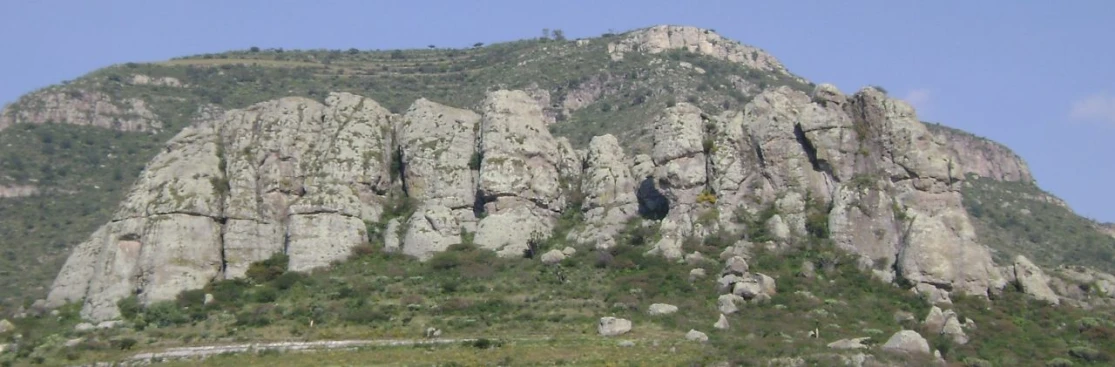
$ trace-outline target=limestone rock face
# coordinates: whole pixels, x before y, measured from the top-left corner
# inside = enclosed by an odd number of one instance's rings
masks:
[[[1048,302],[1055,305],[1060,303],[1060,299],[1049,286],[1049,279],[1042,270],[1025,257],[1019,254],[1015,259],[1014,266],[1014,279],[1020,287],[1023,292],[1036,299]]]
[[[20,108],[6,107],[0,114],[0,131],[18,123],[44,124],[49,122],[89,126],[125,131],[156,131],[162,128],[162,123],[157,115],[149,109],[145,100],[137,98],[116,99],[102,92],[90,89],[76,89],[50,88],[22,97],[18,104]]]
[[[581,183],[581,189],[584,194],[584,201],[581,208],[584,214],[585,227],[569,236],[577,242],[591,244],[597,248],[609,248],[615,245],[615,237],[629,219],[638,215],[638,203],[636,194],[637,179],[632,173],[623,151],[615,137],[610,134],[596,137],[591,140],[585,161],[585,168]]]
[[[963,177],[955,168],[944,146],[918,121],[912,108],[903,102],[889,98],[873,88],[865,88],[850,99],[845,108],[856,119],[855,124],[866,124],[865,150],[869,159],[862,163],[863,167],[889,178],[894,200],[893,214],[905,232],[896,258],[897,268],[903,278],[916,283],[925,283],[967,294],[986,294],[989,289],[1002,287],[1003,283],[991,260],[990,251],[978,243],[974,230],[962,205],[958,183]]]
[[[409,218],[402,244],[403,253],[425,259],[453,244],[460,243],[461,228],[475,228],[475,219],[473,213],[476,191],[476,178],[474,167],[480,161],[476,148],[480,119],[480,115],[473,112],[441,105],[421,98],[412,104],[404,116],[397,133],[399,151],[403,167],[403,179],[407,196],[414,201],[422,203],[422,207]]]
[[[946,144],[953,161],[957,164],[965,175],[972,174],[1001,181],[1034,182],[1029,168],[1024,160],[1008,148],[998,143],[961,131],[935,124],[926,124],[931,133]]]
[[[625,52],[638,52],[654,54],[672,50],[682,49],[720,59],[742,64],[750,68],[789,75],[784,66],[771,55],[760,49],[735,42],[709,30],[686,26],[661,25],[638,30],[625,34],[623,39],[617,43],[608,44],[609,53],[614,60],[622,59]]]
[[[392,124],[390,113],[371,100],[350,94],[330,94],[325,104],[302,98],[284,98],[225,113],[213,121],[201,121],[179,133],[146,168],[111,220],[76,248],[57,278],[47,301],[51,306],[85,298],[82,316],[95,321],[117,318],[116,301],[135,293],[143,303],[172,299],[183,290],[200,288],[212,280],[242,276],[248,265],[285,250],[290,257],[290,270],[300,271],[319,267],[347,257],[351,248],[367,242],[364,219],[377,219],[381,211],[381,195],[389,183],[388,162]]]
[[[712,208],[697,202],[698,196],[706,190],[707,177],[705,152],[703,147],[705,118],[697,107],[686,103],[680,103],[673,107],[667,108],[655,122],[654,135],[654,145],[652,157],[655,167],[653,186],[648,189],[658,194],[669,204],[669,210],[662,222],[660,229],[663,237],[655,245],[654,251],[668,258],[674,259],[682,257],[681,244],[686,236],[702,236],[712,231],[704,225],[696,222],[701,213]]]
[[[548,237],[557,214],[565,205],[565,197],[561,189],[559,168],[562,163],[559,144],[545,128],[541,107],[524,92],[503,90],[490,93],[481,105],[480,151],[483,158],[479,174],[478,191],[486,217],[480,220],[477,230],[476,243],[505,255],[520,255],[526,248],[526,243],[535,232]]]

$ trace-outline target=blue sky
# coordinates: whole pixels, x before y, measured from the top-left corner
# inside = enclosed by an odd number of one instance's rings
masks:
[[[871,84],[883,85],[893,95],[911,99],[923,120],[946,123],[1007,144],[1029,162],[1041,186],[1067,200],[1080,214],[1106,221],[1115,221],[1115,197],[1112,193],[1115,121],[1115,1],[760,1],[543,1],[287,1],[149,0],[62,1],[2,0],[0,10],[0,103],[9,103],[25,92],[80,76],[99,67],[130,61],[156,61],[178,56],[251,47],[387,49],[427,46],[458,47],[540,36],[542,28],[563,29],[569,38],[595,36],[612,29],[619,31],[659,24],[679,24],[713,28],[725,36],[769,50],[794,72],[816,82],[831,82],[847,92]]]

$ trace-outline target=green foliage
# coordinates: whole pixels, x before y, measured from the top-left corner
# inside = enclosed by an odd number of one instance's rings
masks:
[[[469,163],[469,168],[474,171],[479,171],[480,169],[483,158],[483,154],[477,150],[471,155]]]
[[[262,261],[251,263],[245,275],[249,279],[258,284],[262,284],[275,279],[287,271],[289,260],[289,256],[284,253],[278,252],[267,259]]]
[[[131,320],[135,319],[142,311],[142,306],[135,295],[133,295],[122,299],[117,302],[118,309],[124,319]]]
[[[715,205],[717,200],[716,195],[710,190],[706,189],[699,193],[695,201],[699,204],[704,204]]]
[[[806,232],[814,239],[823,240],[828,239],[830,235],[829,230],[829,213],[831,209],[820,200],[810,195],[806,199]]]

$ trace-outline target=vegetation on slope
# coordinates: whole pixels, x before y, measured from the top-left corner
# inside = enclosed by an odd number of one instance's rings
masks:
[[[758,249],[750,258],[751,271],[769,275],[777,280],[778,292],[767,302],[743,305],[739,313],[728,315],[730,330],[713,329],[718,316],[715,277],[721,265],[718,261],[673,262],[643,254],[652,246],[655,229],[636,218],[617,238],[617,246],[607,250],[579,249],[575,255],[553,266],[530,258],[500,258],[465,241],[423,263],[401,255],[382,252],[379,239],[354,250],[351,259],[309,274],[288,272],[283,254],[253,265],[246,279],[213,282],[203,290],[182,292],[176,300],[141,307],[133,297],[118,303],[127,320],[124,328],[75,332],[77,305],[65,306],[59,315],[16,320],[21,338],[5,337],[17,347],[0,362],[57,365],[120,359],[135,353],[175,346],[221,344],[248,341],[422,338],[428,327],[444,330],[443,338],[472,338],[476,341],[438,346],[371,348],[287,357],[269,353],[216,357],[204,363],[216,366],[266,363],[279,366],[353,362],[389,356],[400,364],[423,361],[445,365],[599,365],[603,363],[645,365],[683,365],[731,361],[735,365],[764,365],[773,358],[799,358],[810,366],[839,364],[839,354],[825,345],[840,338],[869,337],[868,345],[881,345],[896,330],[913,329],[922,332],[947,359],[965,365],[1023,365],[1063,360],[1078,366],[1105,365],[1115,353],[1115,330],[1109,311],[1057,308],[1030,300],[1011,286],[989,304],[987,300],[960,297],[953,309],[977,325],[967,345],[955,345],[943,337],[929,335],[918,322],[930,307],[910,292],[872,278],[866,270],[857,268],[854,259],[833,246],[822,229],[814,237],[795,240],[788,250],[775,252]],[[699,250],[713,257],[741,237],[757,240],[752,230],[739,235],[726,233],[686,242],[687,251]],[[597,337],[596,322],[601,315],[632,319],[634,331],[618,338]],[[535,243],[539,251],[565,247],[563,231],[580,224],[577,215],[564,215],[555,236]],[[653,302],[678,305],[679,313],[652,317],[646,311]],[[682,335],[691,328],[708,333],[708,343],[687,342]],[[926,361],[872,351],[878,358],[916,365]],[[689,279],[690,269],[707,269],[710,277]],[[620,340],[633,340],[635,347],[618,347]]]
[[[1061,202],[1031,183],[999,181],[971,176],[963,187],[964,205],[971,217],[981,242],[994,249],[997,262],[1010,263],[1015,255],[1022,254],[1041,266],[1054,267],[1063,264],[1085,265],[1107,272],[1115,272],[1115,238],[1096,230],[1095,223],[1074,213],[1070,208],[1062,206]]]

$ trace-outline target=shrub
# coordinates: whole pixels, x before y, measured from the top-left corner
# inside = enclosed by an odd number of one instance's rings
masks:
[[[283,253],[275,253],[269,259],[251,264],[246,272],[247,277],[257,284],[263,284],[276,278],[287,270],[289,260],[289,256]]]
[[[154,303],[147,307],[143,314],[143,318],[147,323],[155,325],[159,327],[166,327],[190,322],[190,318],[185,314],[182,311],[175,302],[164,301]]]
[[[469,163],[469,168],[474,171],[479,171],[480,169],[483,157],[482,152],[477,151],[472,154]]]
[[[261,286],[256,289],[253,293],[253,298],[255,302],[262,303],[269,303],[273,302],[277,300],[279,296],[278,290],[273,287],[269,286]]]
[[[124,319],[133,320],[140,314],[143,309],[136,296],[132,295],[117,302],[118,309]]]
[[[1105,355],[1101,352],[1093,348],[1085,346],[1076,346],[1069,349],[1069,355],[1076,358],[1084,360],[1084,361],[1093,362],[1105,361],[1107,359]]]
[[[280,290],[286,290],[301,282],[306,278],[303,274],[296,272],[286,272],[279,276],[271,282],[273,286]]]
[[[706,189],[697,195],[696,202],[699,204],[708,204],[713,205],[717,203],[717,198],[715,194],[710,190]]]
[[[137,340],[133,338],[123,338],[121,339],[116,339],[111,342],[114,347],[121,350],[131,350],[134,346],[138,344]]]

